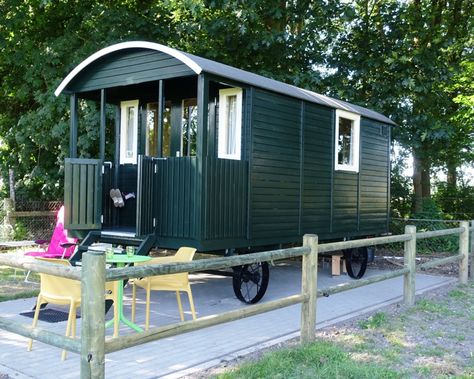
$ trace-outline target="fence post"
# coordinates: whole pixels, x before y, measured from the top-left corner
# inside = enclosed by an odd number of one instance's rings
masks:
[[[10,198],[4,198],[3,203],[4,201],[4,206],[5,216],[3,221],[4,223],[4,236],[2,236],[6,239],[10,239],[13,238],[13,231],[16,223],[16,219],[13,215],[15,211],[15,202]]]
[[[474,230],[470,232],[470,238],[471,236],[470,243],[470,277],[471,281],[474,281]],[[470,223],[470,227],[473,228],[474,228],[474,221],[473,219]]]
[[[416,267],[416,226],[408,225],[405,228],[405,234],[411,235],[411,240],[405,241],[404,246],[404,266],[409,269],[408,273],[404,274],[404,303],[410,306],[415,304],[415,289]]]
[[[308,234],[303,236],[303,246],[311,248],[311,253],[303,255],[302,262],[302,294],[308,296],[307,300],[303,301],[301,308],[301,333],[300,337],[301,343],[309,343],[314,339],[316,326],[317,285],[317,274],[318,252],[318,239],[317,235]]]
[[[459,253],[462,257],[459,263],[459,282],[462,284],[467,284],[468,278],[468,269],[469,247],[469,223],[466,221],[460,221],[460,227],[464,228],[464,231],[460,233],[459,238]]]
[[[81,358],[80,375],[81,379],[103,379],[105,376],[105,256],[103,252],[87,251],[83,256],[82,272],[81,276],[82,296],[81,302],[82,312],[81,343]]]

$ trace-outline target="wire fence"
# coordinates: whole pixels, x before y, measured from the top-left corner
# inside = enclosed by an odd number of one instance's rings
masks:
[[[56,222],[56,213],[62,205],[62,201],[34,201],[18,200],[14,202],[0,201],[0,241],[45,239],[49,240],[53,232]]]
[[[459,239],[457,235],[445,235],[447,236],[435,237],[427,239],[417,239],[416,243],[417,255],[417,264],[422,264],[440,258],[454,256],[459,253]],[[406,225],[416,226],[417,233],[442,230],[447,229],[458,228],[460,224],[460,220],[420,219],[402,219],[392,218],[390,226],[390,234],[395,235],[404,234]],[[369,265],[377,268],[391,270],[403,267],[404,261],[404,242],[394,243],[379,245],[374,248],[375,261]],[[457,273],[458,269],[457,264],[447,264],[442,267],[428,270],[429,273],[452,275]]]

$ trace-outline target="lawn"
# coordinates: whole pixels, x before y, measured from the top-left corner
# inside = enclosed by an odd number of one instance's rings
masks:
[[[453,285],[428,293],[417,299],[417,304],[413,308],[399,305],[387,307],[368,316],[318,330],[316,334],[316,342],[300,347],[297,341],[290,341],[284,349],[260,354],[259,358],[247,358],[242,361],[234,362],[230,369],[226,367],[214,371],[221,372],[216,376],[223,379],[244,378],[437,378],[454,378],[463,379],[474,378],[474,288],[474,282],[466,286]]]

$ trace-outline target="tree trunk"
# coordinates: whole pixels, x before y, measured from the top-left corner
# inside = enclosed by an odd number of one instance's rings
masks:
[[[453,162],[447,162],[447,186],[451,189],[456,189],[457,183],[457,165]]]
[[[415,199],[414,204],[414,212],[421,212],[423,209],[423,200],[431,197],[430,168],[431,164],[428,158],[422,153],[415,151],[413,154],[413,165],[414,169],[413,174],[413,182]]]

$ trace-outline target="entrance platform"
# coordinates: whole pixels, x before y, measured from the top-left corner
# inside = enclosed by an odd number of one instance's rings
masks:
[[[157,341],[106,355],[106,377],[116,379],[141,378],[178,378],[193,375],[200,371],[236,357],[248,354],[299,335],[300,321],[300,305],[290,307]],[[0,330],[0,374],[6,374],[14,378],[62,379],[79,377],[79,358],[77,354],[69,353],[67,361],[61,361],[61,350],[35,341],[31,352],[26,352],[27,338]],[[317,328],[327,326],[402,300],[403,286],[402,277],[347,291],[317,300]],[[248,306],[234,298],[231,277],[201,274],[191,274],[191,283],[198,317],[219,313]],[[262,301],[267,301],[298,293],[301,287],[301,267],[298,261],[283,261],[270,269],[270,281],[267,293]],[[152,293],[151,326],[156,326],[179,322],[179,315],[174,292]],[[36,299],[32,298],[0,303],[0,315],[30,325],[32,320],[19,314],[32,309]],[[454,282],[455,278],[418,274],[416,278],[417,294]],[[344,283],[352,280],[346,275],[331,277],[329,266],[319,267],[318,284],[319,289]],[[137,323],[144,326],[145,292],[138,289]],[[38,326],[63,334],[67,322],[49,323],[40,321]],[[129,318],[131,310],[131,288],[126,288],[124,294],[124,313]],[[187,298],[182,296],[186,319],[191,319]],[[123,326],[120,331],[121,335],[135,332]],[[366,278],[381,272],[368,269]],[[78,336],[80,333],[80,319],[78,319]],[[111,310],[105,319],[112,317]],[[108,329],[107,334],[111,336],[112,330]]]

